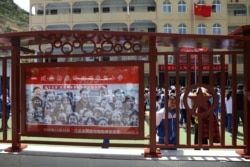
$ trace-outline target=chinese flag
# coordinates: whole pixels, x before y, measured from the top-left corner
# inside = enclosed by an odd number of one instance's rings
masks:
[[[211,15],[212,10],[212,6],[203,5],[199,5],[195,3],[194,4],[194,14],[195,16],[210,17]]]

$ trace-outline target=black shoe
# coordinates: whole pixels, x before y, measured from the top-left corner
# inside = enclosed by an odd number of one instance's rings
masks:
[[[108,149],[110,147],[106,146],[103,146],[100,148],[104,149]]]
[[[4,129],[0,128],[0,132],[4,131],[2,130]]]

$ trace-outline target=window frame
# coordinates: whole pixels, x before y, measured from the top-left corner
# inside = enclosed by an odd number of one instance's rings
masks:
[[[165,1],[162,6],[162,9],[163,13],[171,13],[172,11],[172,5],[169,1]]]
[[[110,13],[110,8],[108,7],[103,7],[102,10],[103,13]]]
[[[163,30],[164,33],[172,33],[172,25],[168,23],[164,25]],[[170,30],[170,31],[169,32],[169,30]]]
[[[178,33],[181,34],[187,34],[187,26],[185,24],[181,23],[178,27]]]
[[[187,6],[185,1],[184,0],[180,0],[178,3],[177,9],[178,13],[186,13],[187,9]]]
[[[81,14],[81,8],[73,8],[73,14]]]
[[[197,27],[197,34],[203,35],[207,33],[207,28],[205,24],[199,24]]]
[[[221,4],[219,0],[214,0],[212,4],[212,12],[215,13],[220,13],[221,11]]]
[[[214,24],[212,28],[213,28],[213,35],[221,35],[221,25],[217,23],[215,24]]]

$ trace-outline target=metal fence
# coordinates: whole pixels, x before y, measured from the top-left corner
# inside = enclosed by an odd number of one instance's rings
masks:
[[[11,115],[8,121],[8,107],[6,106],[7,98],[2,98],[2,115],[1,142],[10,142],[12,146],[5,151],[21,150],[30,143],[43,144],[55,144],[109,147],[138,147],[145,148],[145,156],[161,156],[159,149],[180,149],[184,148],[201,149],[219,148],[226,149],[242,149],[245,156],[249,156],[249,126],[248,101],[247,97],[250,88],[248,67],[247,67],[249,47],[249,41],[248,37],[229,36],[189,35],[154,33],[91,31],[39,31],[37,32],[26,32],[6,34],[1,34],[0,38],[1,64],[1,91],[2,97],[10,95],[12,104],[11,109]],[[83,109],[76,114],[77,103],[83,91],[81,84],[91,89],[89,99],[93,106],[91,110],[96,109],[99,96],[99,91],[102,86],[113,89],[107,91],[104,99],[110,98],[108,102],[111,108],[111,113],[115,113],[114,91],[122,88],[123,104],[123,112],[125,103],[130,103],[128,95],[133,96],[132,101],[138,121],[118,124],[114,122],[103,124],[85,124],[88,119],[83,117]],[[164,144],[158,144],[156,120],[156,101],[157,89],[165,90],[165,110],[169,109],[168,98],[171,85],[175,87],[177,105],[176,112],[175,135],[176,139],[174,144],[169,144],[167,139],[171,137],[168,130],[171,119],[165,119],[165,135]],[[45,118],[45,104],[51,103],[47,98],[50,90],[56,90],[54,101],[62,102],[62,98],[65,94],[71,97],[71,113],[65,114],[65,119],[75,114],[81,124],[57,123],[59,118],[54,115],[49,119]],[[39,115],[39,111],[32,111],[33,99],[33,89],[37,86],[41,86],[46,94],[34,101],[43,104],[41,111],[42,117],[34,119],[35,115]],[[179,104],[182,100],[180,96],[184,86],[186,90],[183,97],[183,102],[186,109],[186,118],[185,127],[181,126],[179,121],[181,116]],[[243,120],[239,117],[237,89],[238,83],[244,86],[242,99]],[[228,118],[225,101],[229,89],[232,93],[232,117]],[[150,109],[144,110],[144,89],[147,85],[150,90]],[[214,139],[216,127],[219,133],[220,140]],[[218,103],[220,103],[218,116],[214,114]],[[230,131],[227,126],[231,119],[232,124]],[[130,119],[123,116],[120,111],[120,119]],[[169,118],[168,112],[165,112],[165,118]],[[191,98],[192,106],[187,103]],[[216,90],[219,90],[220,96],[217,96]],[[196,113],[202,109],[202,113]],[[206,106],[208,100],[210,105]],[[111,118],[105,116],[106,120]],[[198,120],[196,125],[194,119]],[[207,135],[203,136],[206,130]]]

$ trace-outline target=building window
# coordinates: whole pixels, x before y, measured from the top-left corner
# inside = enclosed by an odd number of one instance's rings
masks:
[[[154,6],[150,6],[146,9],[150,12],[154,12],[155,11],[155,7]]]
[[[104,28],[103,31],[110,31],[110,29],[108,28]]]
[[[129,11],[134,12],[135,8],[132,6],[130,6],[129,9]]]
[[[180,24],[178,28],[179,35],[180,34],[187,34],[187,28],[185,24]]]
[[[174,56],[172,55],[168,55],[168,64],[174,64]]]
[[[221,25],[219,24],[214,24],[213,27],[213,35],[221,35]]]
[[[129,30],[126,28],[122,28],[122,30],[127,32]]]
[[[37,10],[37,15],[43,15],[43,10]]]
[[[168,0],[164,2],[163,5],[163,13],[171,13],[172,8],[171,4]]]
[[[186,4],[184,0],[180,0],[178,3],[178,12],[181,13],[186,13]]]
[[[216,64],[220,64],[221,63],[220,59],[221,61],[221,55],[213,55],[213,63]]]
[[[243,64],[244,62],[244,56],[241,54],[237,54],[236,58],[237,64]],[[229,58],[229,64],[232,64],[232,55],[230,55]]]
[[[199,24],[198,27],[198,34],[206,34],[206,26],[203,24]]]
[[[148,32],[156,32],[155,28],[148,28]]]
[[[81,9],[79,8],[74,8],[73,11],[74,14],[80,14],[81,13]]]
[[[214,0],[212,4],[212,12],[217,13],[221,12],[221,5],[219,0]]]
[[[110,12],[110,8],[108,7],[104,7],[103,9],[103,13],[109,13]]]
[[[239,27],[237,26],[229,26],[228,29],[228,33],[230,33],[234,31]]]
[[[247,9],[246,5],[242,4],[238,3],[240,4],[228,4],[227,9],[228,7],[228,15],[231,16],[246,16],[247,10]]]
[[[57,10],[55,9],[50,11],[51,15],[57,15]]]
[[[234,10],[234,16],[245,16],[246,15],[246,11],[244,10]]]
[[[239,64],[243,64],[244,62],[244,55],[238,54],[237,55],[237,63]]]
[[[165,26],[164,24],[163,32],[166,33],[172,33],[172,26],[170,24],[166,24]]]
[[[123,12],[127,12],[127,7],[122,7]]]
[[[93,11],[94,13],[98,13],[99,12],[99,8],[93,8]]]
[[[196,3],[200,5],[205,5],[205,4],[204,0],[200,0]]]

